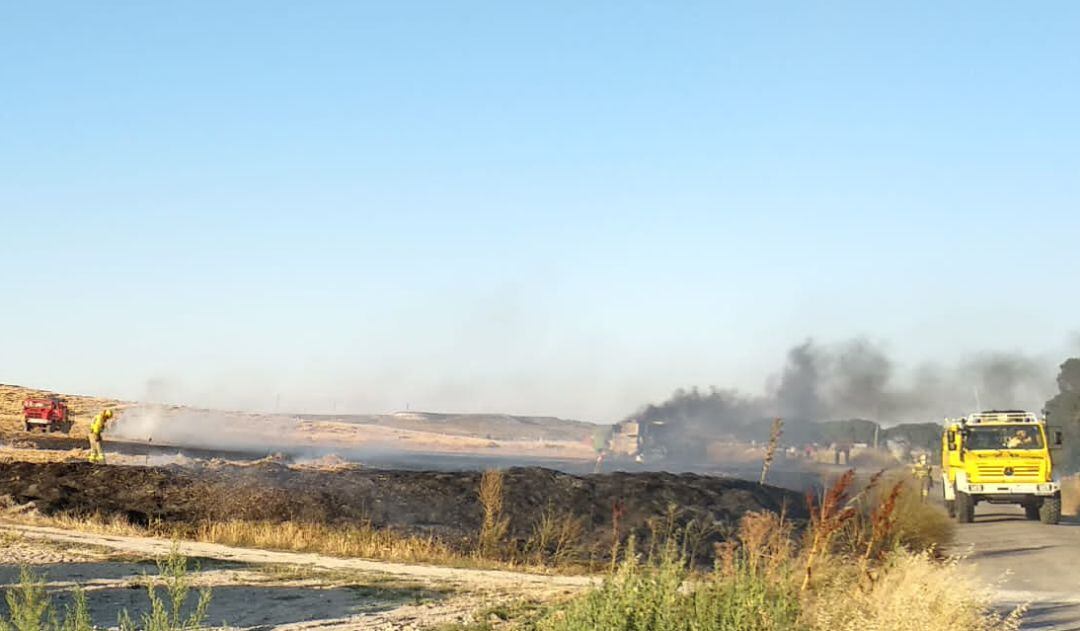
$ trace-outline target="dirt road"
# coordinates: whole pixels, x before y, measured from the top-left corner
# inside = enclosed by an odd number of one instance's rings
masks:
[[[182,542],[179,551],[202,566],[195,576],[196,583],[213,587],[214,595],[208,615],[210,624],[227,624],[232,627],[297,631],[305,629],[333,630],[412,631],[473,621],[492,605],[517,601],[539,602],[572,594],[592,583],[593,578],[577,576],[553,576],[336,558],[322,555],[249,549],[207,543]],[[20,563],[42,564],[60,605],[70,604],[70,586],[80,584],[88,589],[91,617],[98,626],[112,626],[119,610],[146,611],[142,591],[131,589],[143,574],[156,572],[151,559],[169,554],[174,542],[154,538],[97,534],[0,522],[0,534],[10,542],[0,563],[0,584],[7,585],[17,581]]]
[[[981,578],[997,586],[1001,604],[1008,606],[1018,603],[1031,603],[1023,628],[1058,631],[1080,630],[1080,521],[1070,519],[1057,526],[1047,526],[1035,521],[1026,521],[1020,507],[984,505],[977,506],[975,523],[958,526],[956,545],[951,552],[967,555],[966,563],[974,568]]]

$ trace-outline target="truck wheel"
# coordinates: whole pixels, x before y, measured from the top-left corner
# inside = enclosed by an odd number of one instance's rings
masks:
[[[1023,505],[1025,511],[1025,515],[1026,519],[1031,520],[1040,520],[1040,504],[1036,503],[1028,503]]]
[[[1061,497],[1059,493],[1051,497],[1044,499],[1042,505],[1039,509],[1039,519],[1043,524],[1054,525],[1059,524],[1061,513]]]
[[[973,499],[969,494],[962,492],[956,492],[955,506],[956,518],[958,523],[969,523],[973,522],[974,516],[974,508],[975,504]]]
[[[949,517],[954,519],[956,516],[956,504],[955,500],[945,500],[945,507]]]

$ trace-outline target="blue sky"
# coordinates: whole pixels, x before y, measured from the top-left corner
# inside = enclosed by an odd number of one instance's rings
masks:
[[[1077,348],[1080,262],[1080,6],[1065,2],[1029,3],[265,2],[29,3],[0,7],[0,192],[8,302],[0,317],[5,350],[0,382],[221,406],[370,412],[403,408],[555,414],[610,421],[681,386],[714,384],[760,391],[792,343],[866,336],[887,348],[902,368],[987,350],[1019,351],[1056,361]]]

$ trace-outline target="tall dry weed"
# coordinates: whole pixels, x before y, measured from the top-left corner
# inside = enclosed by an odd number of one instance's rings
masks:
[[[854,481],[854,470],[848,470],[825,492],[821,500],[817,502],[813,493],[807,493],[807,502],[810,519],[804,563],[804,576],[801,588],[804,592],[810,587],[816,563],[830,553],[833,541],[836,536],[846,524],[856,516],[856,509],[847,503],[848,493]]]
[[[759,482],[764,485],[768,472],[772,465],[779,444],[779,440],[783,432],[783,422],[782,418],[778,417],[773,419],[771,427],[769,440],[767,446]]]
[[[479,554],[485,558],[495,558],[503,552],[503,543],[509,527],[509,518],[504,515],[504,485],[505,477],[502,471],[494,469],[488,469],[482,474],[478,491],[478,497],[482,508],[483,514],[479,539]]]
[[[891,546],[897,519],[896,511],[900,495],[903,490],[904,482],[899,480],[890,486],[887,494],[871,508],[869,519],[870,527],[870,536],[863,557],[864,562],[881,557],[886,549]]]

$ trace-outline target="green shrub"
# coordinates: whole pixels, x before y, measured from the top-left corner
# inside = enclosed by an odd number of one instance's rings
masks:
[[[199,597],[191,613],[185,617],[182,613],[190,595],[191,581],[187,566],[187,559],[179,553],[175,545],[167,559],[158,561],[159,578],[163,585],[166,595],[164,599],[158,594],[158,587],[154,581],[147,579],[147,592],[151,607],[149,612],[142,615],[137,626],[126,610],[119,615],[119,626],[122,631],[184,631],[202,628],[212,596],[210,588],[204,588],[199,591]]]
[[[36,573],[24,565],[20,570],[19,586],[7,590],[5,597],[8,608],[8,619],[0,619],[0,631],[91,631],[93,627],[89,616],[85,594],[80,588],[74,591],[73,605],[66,607],[62,624],[46,590],[46,582],[44,576]]]
[[[745,550],[736,551],[734,558],[707,575],[698,575],[687,570],[686,558],[672,542],[667,543],[655,558],[639,563],[632,542],[617,570],[597,588],[551,612],[537,624],[542,631],[590,631],[596,629],[616,631],[784,631],[798,629],[799,595],[789,577],[771,574],[768,565],[755,562]]]

